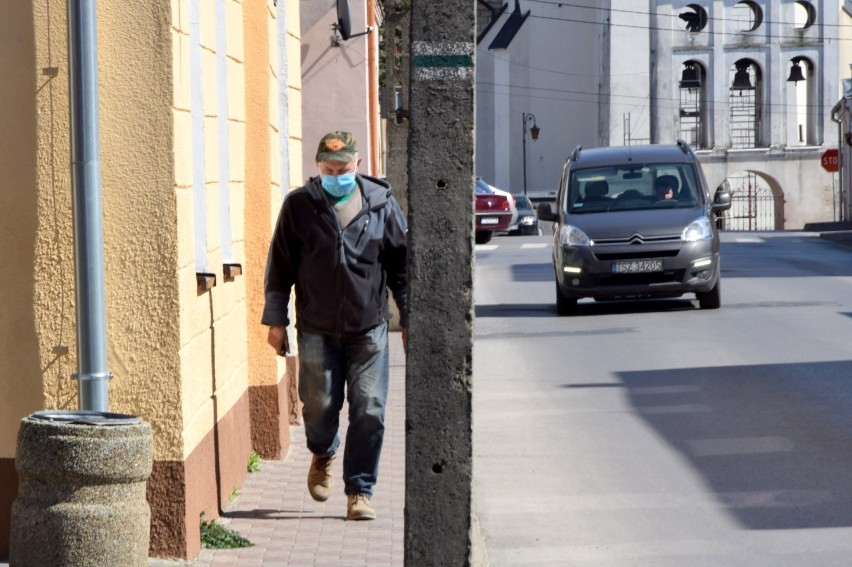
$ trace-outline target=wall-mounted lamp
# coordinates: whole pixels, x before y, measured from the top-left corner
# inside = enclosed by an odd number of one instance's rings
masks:
[[[524,196],[527,192],[526,156],[526,151],[525,146],[526,142],[527,124],[532,121],[533,126],[529,128],[530,135],[533,141],[537,140],[541,129],[537,126],[535,116],[531,113],[523,113],[523,114],[522,146],[523,166],[523,178]]]

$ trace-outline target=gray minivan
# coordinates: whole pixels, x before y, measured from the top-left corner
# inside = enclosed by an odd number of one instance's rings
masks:
[[[563,167],[555,204],[543,203],[537,208],[540,220],[554,222],[553,257],[555,272],[557,309],[560,315],[576,314],[578,298],[589,297],[599,300],[656,297],[678,297],[686,293],[694,293],[702,309],[720,308],[720,255],[716,216],[731,206],[731,193],[717,190],[712,198],[696,155],[684,141],[676,144],[575,149]]]

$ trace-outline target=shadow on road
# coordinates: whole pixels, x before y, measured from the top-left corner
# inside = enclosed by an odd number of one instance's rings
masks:
[[[765,530],[839,527],[852,526],[852,361],[673,369],[617,373],[618,377],[637,413],[698,471],[721,503],[746,529]],[[592,388],[605,385],[589,384],[565,384],[565,388]]]

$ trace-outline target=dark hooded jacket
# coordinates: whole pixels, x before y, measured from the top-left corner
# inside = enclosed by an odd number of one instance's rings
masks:
[[[347,227],[341,227],[331,204],[322,187],[319,176],[312,178],[302,187],[290,193],[283,203],[274,232],[267,262],[265,281],[265,306],[262,317],[263,325],[289,325],[288,310],[291,288],[295,285],[296,327],[301,330],[339,336],[355,335],[375,327],[389,318],[387,288],[391,290],[400,312],[402,326],[407,327],[408,296],[407,285],[407,231],[406,222],[398,203],[392,196],[389,184],[383,180],[357,174],[356,179],[363,196],[364,206]]]

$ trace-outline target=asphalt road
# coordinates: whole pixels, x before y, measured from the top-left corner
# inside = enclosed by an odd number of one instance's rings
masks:
[[[852,565],[852,248],[819,239],[815,233],[724,233],[722,251],[722,309],[702,312],[693,299],[616,303],[581,302],[578,317],[556,316],[548,231],[541,237],[497,237],[476,251],[474,385],[474,504],[490,566],[516,565],[694,567]]]

